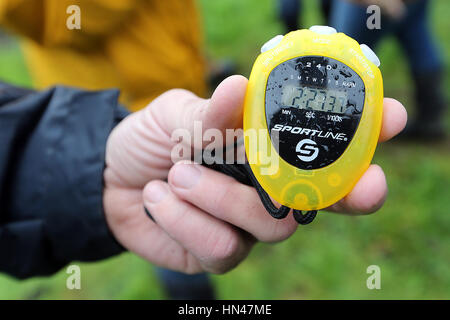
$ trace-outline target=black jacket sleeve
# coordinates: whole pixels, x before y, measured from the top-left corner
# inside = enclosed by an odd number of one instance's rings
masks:
[[[73,260],[90,261],[105,258],[118,253],[124,249],[112,237],[106,224],[102,203],[103,176],[106,140],[112,128],[128,113],[118,105],[118,91],[110,90],[95,92],[87,92],[71,88],[57,87],[41,92],[17,88],[0,83],[0,272],[5,272],[19,278],[51,274]]]

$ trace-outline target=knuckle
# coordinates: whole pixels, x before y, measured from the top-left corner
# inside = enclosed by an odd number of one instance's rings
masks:
[[[370,214],[374,213],[380,209],[384,203],[384,200],[376,199],[378,200],[372,199],[374,200],[369,200],[366,202],[361,202],[360,205],[359,209],[360,213],[365,214]]]
[[[210,259],[216,262],[226,262],[234,259],[238,253],[240,244],[239,243],[239,239],[238,235],[234,232],[230,230],[223,235],[218,237],[218,236],[211,235],[209,255]]]
[[[223,184],[221,190],[222,190],[217,196],[216,201],[213,201],[213,210],[220,213],[224,212],[224,208],[229,208],[235,203],[245,203],[245,201],[242,201],[243,193],[241,189],[239,184],[234,181],[230,180]]]
[[[143,190],[143,193],[144,197],[147,197],[152,195],[154,188],[165,188],[165,182],[164,182],[160,180],[153,180],[146,184]]]
[[[170,100],[183,97],[192,95],[193,94],[189,91],[184,89],[177,88],[175,88],[167,91],[160,95],[160,98],[163,99],[170,99]]]
[[[190,254],[187,250],[184,250],[183,256],[182,271],[187,274],[192,275],[200,273],[204,270],[203,269],[197,259]]]
[[[183,170],[183,166],[191,166],[195,163],[188,159],[184,159],[186,160],[181,160],[173,164],[171,168],[169,169],[167,179],[169,185],[174,186],[176,187],[177,185],[175,181],[175,177],[180,172],[177,170]],[[184,191],[189,193],[192,189],[185,189]],[[201,166],[199,169],[202,170]]]
[[[353,210],[349,210],[360,214],[370,214],[374,213],[380,209],[383,205],[385,201],[387,192],[383,192],[374,196],[373,195],[369,196],[362,197],[354,202],[357,202],[353,204],[352,203]]]
[[[296,230],[298,225],[295,221],[293,222],[290,221],[286,219],[287,220],[279,221],[274,221],[273,227],[271,229],[268,235],[263,239],[261,239],[261,241],[270,243],[274,243],[281,242],[285,240],[291,236]]]
[[[195,95],[191,92],[187,90],[183,89],[175,88],[176,89],[171,89],[163,93],[155,99],[149,104],[145,110],[146,111],[155,118],[158,113],[162,113],[164,110],[173,108],[177,106],[185,104],[188,100],[193,98]]]
[[[184,234],[185,230],[182,226],[186,224],[186,219],[187,219],[194,214],[193,208],[179,201],[177,208],[173,207],[173,203],[167,205],[171,207],[165,210],[166,214],[164,214],[164,229],[169,230],[170,234],[171,232],[175,238],[178,238],[180,234]]]

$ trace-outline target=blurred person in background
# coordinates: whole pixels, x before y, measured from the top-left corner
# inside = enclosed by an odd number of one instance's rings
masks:
[[[197,8],[194,0],[179,1],[175,0],[156,1],[152,0],[75,0],[2,0],[0,6],[0,17],[2,25],[21,37],[25,57],[35,88],[42,89],[57,84],[79,87],[92,90],[113,87],[121,88],[120,101],[131,111],[139,110],[162,93],[173,88],[183,88],[193,92],[202,97],[206,96],[206,64],[203,55],[202,35]],[[81,15],[81,29],[68,30],[66,22],[70,15],[66,11],[68,7],[75,4],[79,6]]]
[[[284,25],[286,32],[294,31],[302,28],[299,15],[300,15],[303,2],[302,0],[278,0],[278,7],[280,18]],[[321,9],[326,21],[328,21],[330,13],[331,0],[320,0]]]
[[[417,109],[415,118],[406,128],[401,137],[411,139],[419,139],[431,142],[445,138],[444,114],[447,108],[443,86],[444,78],[444,65],[437,46],[428,25],[429,0],[321,0],[321,6],[327,24],[355,39],[360,43],[364,43],[374,49],[382,38],[392,34],[398,39],[408,58],[409,65],[412,73],[415,89],[415,97]],[[300,29],[299,16],[302,0],[279,0],[280,17],[284,24],[287,31],[293,31]],[[369,5],[378,5],[382,12],[381,29],[369,29],[366,24],[368,17],[366,10]]]
[[[439,51],[429,27],[428,14],[431,0],[333,0],[331,4],[330,25],[334,28],[373,48],[379,43],[382,38],[392,34],[397,38],[407,57],[414,82],[415,101],[417,109],[415,117],[400,136],[404,138],[425,140],[431,142],[445,138],[446,134],[444,122],[444,115],[447,108],[443,85],[445,68]],[[366,24],[369,14],[366,13],[367,5],[378,4],[382,11],[381,29],[369,29]]]
[[[138,111],[162,93],[174,88],[182,88],[190,91],[201,97],[207,97],[207,65],[203,56],[202,31],[199,20],[199,14],[194,0],[145,0],[1,0],[0,5],[0,23],[20,37],[27,65],[35,88],[42,89],[58,84],[93,90],[108,88],[121,88],[120,102],[131,111]],[[158,268],[157,273],[170,297],[182,299],[213,298],[214,294],[209,279],[205,274],[190,276]],[[66,9],[72,5],[78,5],[81,11],[81,29],[68,30],[66,22],[70,15]],[[216,70],[213,80],[216,86],[231,70],[226,70],[224,75]]]

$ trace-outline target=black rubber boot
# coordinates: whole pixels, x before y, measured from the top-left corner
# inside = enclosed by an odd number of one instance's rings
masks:
[[[441,140],[446,137],[445,122],[445,112],[447,108],[443,89],[443,73],[440,71],[418,74],[414,74],[416,104],[417,108],[416,116],[409,123],[401,134],[399,138],[413,140],[421,140],[429,142],[433,142]]]

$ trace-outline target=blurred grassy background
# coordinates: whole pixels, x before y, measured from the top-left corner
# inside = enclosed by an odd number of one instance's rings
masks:
[[[213,277],[219,298],[230,299],[405,299],[450,298],[450,144],[448,140],[442,144],[434,145],[407,144],[395,142],[385,143],[378,148],[374,161],[383,167],[387,176],[390,192],[385,206],[376,214],[365,217],[344,217],[323,212],[312,225],[300,228],[292,238],[278,245],[259,244],[244,263],[228,274]],[[127,253],[98,263],[82,264],[82,290],[67,291],[65,284],[67,275],[64,270],[51,277],[18,281],[4,275],[0,275],[0,298],[22,299],[30,298],[53,299],[159,299],[165,297],[149,264],[137,257]],[[262,43],[283,31],[275,13],[275,1],[269,0],[200,0],[204,18],[207,50],[212,58],[230,58],[237,62],[241,73],[248,76],[252,65]],[[393,39],[386,39],[378,50],[382,63],[386,96],[394,97],[404,103],[412,115],[414,110],[409,72],[402,52]],[[0,79],[23,85],[31,84],[17,43],[3,41],[0,50]],[[450,28],[450,2],[446,0],[434,0],[432,7],[432,26],[440,42],[447,66],[446,93],[450,93],[450,39],[448,35]],[[315,0],[308,0],[302,14],[304,26],[323,23]],[[368,290],[366,286],[366,268],[373,264],[381,266],[381,290]],[[449,128],[450,118],[448,114],[445,120]]]

